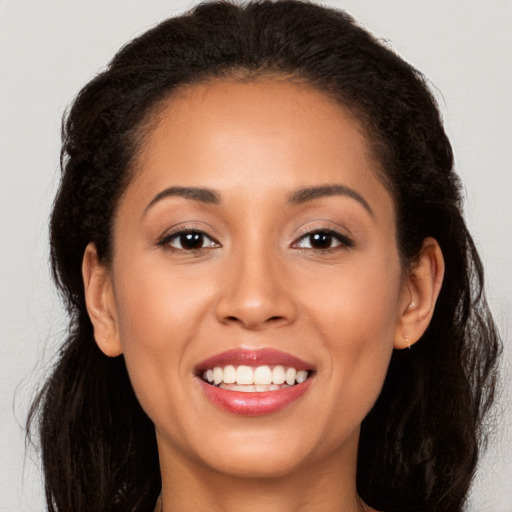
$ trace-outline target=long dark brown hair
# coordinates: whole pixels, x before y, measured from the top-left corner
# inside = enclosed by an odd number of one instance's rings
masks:
[[[369,505],[388,512],[457,512],[463,509],[485,435],[483,420],[493,399],[500,341],[483,294],[483,268],[462,216],[459,177],[454,173],[452,150],[441,123],[439,111],[423,76],[355,23],[347,13],[295,0],[249,2],[241,6],[221,1],[202,4],[185,15],[166,20],[122,48],[106,69],[81,90],[63,122],[62,179],[51,219],[50,233],[52,273],[67,305],[70,318],[69,332],[50,376],[33,405],[27,422],[39,428],[48,509],[53,512],[151,512],[161,485],[154,426],[139,405],[130,384],[123,357],[107,358],[97,347],[85,305],[81,265],[86,244],[94,242],[103,261],[111,258],[112,222],[120,196],[131,180],[131,163],[142,143],[148,121],[175,88],[217,77],[244,77],[248,79],[271,74],[301,80],[345,105],[363,122],[374,157],[384,171],[380,176],[395,200],[399,249],[404,266],[414,261],[426,237],[435,237],[443,251],[446,267],[445,278],[432,322],[421,340],[410,350],[394,352],[382,392],[362,426],[357,473],[358,492]]]

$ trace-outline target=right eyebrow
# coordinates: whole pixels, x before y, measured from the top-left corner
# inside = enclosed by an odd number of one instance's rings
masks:
[[[211,189],[198,187],[188,187],[174,186],[165,189],[157,194],[149,203],[144,210],[144,214],[154,205],[165,198],[170,197],[179,197],[210,204],[220,204],[220,197],[218,193]]]
[[[355,200],[363,206],[369,214],[373,217],[374,214],[372,209],[364,197],[355,190],[347,186],[340,184],[328,184],[324,185],[301,188],[292,193],[289,199],[289,203],[294,204],[303,204],[309,201],[324,197],[334,196],[338,195],[348,197]]]

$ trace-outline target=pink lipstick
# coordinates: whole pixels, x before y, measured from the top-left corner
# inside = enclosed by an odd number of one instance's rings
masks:
[[[312,365],[290,354],[272,349],[249,350],[240,348],[227,351],[209,358],[197,365],[196,370],[197,377],[202,389],[209,400],[218,407],[229,412],[242,415],[263,415],[279,411],[299,399],[310,387],[313,380],[314,369]]]
[[[234,365],[245,365],[254,366],[267,365],[271,366],[280,365],[293,367],[299,370],[313,370],[312,365],[290,354],[272,349],[263,349],[253,350],[240,348],[229,350],[211,357],[198,364],[195,368],[199,371],[217,366],[224,366],[229,364]]]

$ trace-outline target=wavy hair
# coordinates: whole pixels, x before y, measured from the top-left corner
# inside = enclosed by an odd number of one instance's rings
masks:
[[[446,265],[445,278],[431,324],[419,342],[410,350],[394,351],[381,395],[362,425],[358,458],[357,485],[359,494],[370,506],[389,512],[457,512],[463,508],[485,437],[484,418],[493,400],[500,340],[483,295],[483,267],[462,216],[461,187],[454,169],[452,150],[444,130],[437,106],[424,76],[362,28],[345,12],[295,0],[255,1],[237,5],[225,1],[204,3],[183,15],[164,21],[123,47],[105,69],[81,90],[63,121],[62,178],[51,218],[50,232],[52,273],[69,311],[70,327],[52,372],[31,408],[27,426],[39,428],[48,511],[152,512],[161,484],[154,427],[138,403],[128,377],[123,357],[109,358],[98,349],[85,305],[81,268],[85,245],[94,241],[100,258],[109,263],[112,250],[112,223],[120,196],[130,182],[133,161],[160,103],[180,87],[217,78],[256,78],[269,75],[298,80],[330,96],[353,112],[363,125],[382,179],[394,199],[397,216],[398,249],[405,267],[413,263],[426,237],[435,237],[442,250]]]

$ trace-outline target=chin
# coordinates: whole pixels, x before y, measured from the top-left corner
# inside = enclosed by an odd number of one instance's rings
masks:
[[[204,443],[202,451],[198,455],[203,464],[223,474],[243,478],[275,478],[285,476],[293,473],[303,466],[304,460],[309,458],[310,447],[308,448],[304,442],[300,443],[299,440],[291,440],[282,434],[273,436],[266,434],[263,441],[260,435],[255,435],[253,439],[249,439],[245,436],[236,440],[230,439],[218,444],[219,438],[215,438],[215,446]]]
[[[296,453],[291,457],[280,454],[272,454],[271,458],[266,451],[259,451],[261,453],[239,454],[235,457],[228,457],[222,460],[217,460],[214,469],[222,473],[233,477],[257,479],[278,478],[290,475],[296,472],[302,467],[303,462],[299,456],[298,458]]]

